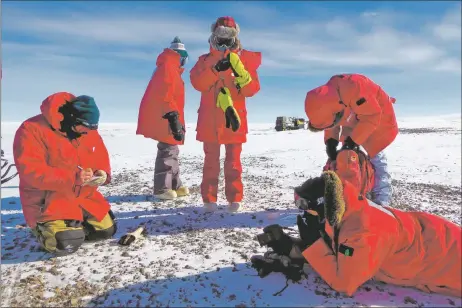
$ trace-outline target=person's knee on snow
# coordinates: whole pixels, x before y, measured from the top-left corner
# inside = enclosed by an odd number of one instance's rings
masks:
[[[23,122],[16,132],[13,145],[15,162],[21,183],[19,189],[23,213],[27,224],[32,229],[36,229],[38,223],[63,220],[68,221],[83,221],[82,209],[101,220],[110,208],[110,205],[98,190],[99,186],[108,184],[111,180],[111,169],[108,151],[101,136],[98,131],[100,113],[95,101],[92,97],[86,95],[76,96],[67,92],[57,92],[44,99],[40,107],[41,113]]]
[[[38,222],[35,229],[33,231],[37,238],[43,249],[58,256],[61,256],[73,253],[78,250],[85,240],[85,233],[81,222],[74,220],[54,220],[56,221]]]
[[[372,189],[371,194],[372,201],[380,205],[387,206],[391,205],[393,191],[392,184],[392,180],[388,168],[387,158],[383,150],[375,156],[370,159],[375,171],[375,176],[374,185]]]
[[[83,225],[85,233],[85,239],[89,241],[94,241],[99,240],[110,239],[116,233],[117,229],[117,225],[114,214],[110,210],[107,215],[100,221],[96,220],[95,218],[90,216],[84,220]]]

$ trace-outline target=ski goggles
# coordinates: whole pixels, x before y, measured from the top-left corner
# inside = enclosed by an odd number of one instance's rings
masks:
[[[214,43],[215,43],[217,47],[226,48],[230,48],[234,45],[236,41],[234,37],[232,38],[225,38],[214,36]]]
[[[335,127],[342,119],[344,114],[344,110],[341,111],[334,114],[334,120],[332,124],[326,127],[322,128],[318,128],[313,126],[310,120],[308,123],[308,129],[313,132],[318,132]]]

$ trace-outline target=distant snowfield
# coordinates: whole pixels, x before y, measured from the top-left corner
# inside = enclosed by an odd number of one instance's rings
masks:
[[[245,195],[243,212],[230,214],[222,209],[214,214],[203,213],[199,188],[203,161],[202,143],[195,142],[195,123],[187,126],[186,144],[180,150],[182,179],[191,187],[192,195],[186,198],[169,202],[159,202],[151,198],[156,142],[135,135],[136,124],[102,123],[100,131],[110,152],[114,179],[112,184],[102,190],[112,205],[118,220],[118,230],[113,240],[86,244],[74,255],[55,259],[41,250],[25,225],[19,199],[17,178],[6,184],[1,188],[2,244],[2,307],[30,305],[61,306],[253,306],[331,306],[342,305],[389,306],[461,306],[461,299],[433,294],[426,294],[411,288],[403,288],[371,281],[362,286],[353,297],[346,297],[331,290],[307,264],[306,269],[307,279],[289,286],[281,295],[272,296],[285,286],[285,278],[279,274],[273,274],[261,280],[249,265],[249,256],[266,251],[253,239],[265,226],[274,223],[294,227],[297,209],[293,205],[293,187],[310,177],[319,175],[326,159],[322,133],[315,134],[308,131],[276,132],[273,124],[249,124],[248,140],[243,149]],[[400,119],[400,134],[387,152],[395,187],[395,207],[429,211],[443,216],[457,223],[461,224],[461,115],[441,117],[407,118]],[[133,231],[141,222],[148,222],[146,238],[127,248],[117,246],[117,240],[128,231]],[[2,148],[11,159],[14,134],[20,123],[2,123]],[[219,201],[224,207],[225,199],[221,182]]]

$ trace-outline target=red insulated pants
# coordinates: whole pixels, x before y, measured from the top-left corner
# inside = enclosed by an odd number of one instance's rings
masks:
[[[240,156],[242,151],[242,144],[225,144],[226,153],[224,166],[225,184],[225,191],[227,202],[241,202],[243,198],[242,169]],[[204,203],[208,203],[217,202],[217,198],[220,168],[220,149],[221,145],[217,143],[204,143],[203,147],[205,156],[203,170],[203,176],[201,186],[201,194]]]

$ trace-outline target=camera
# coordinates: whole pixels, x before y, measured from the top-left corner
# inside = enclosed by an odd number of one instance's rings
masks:
[[[268,226],[263,229],[263,233],[257,235],[256,237],[261,247],[262,246],[266,246],[272,243],[272,242],[280,240],[282,235],[284,234],[281,226],[277,224],[273,224]]]

